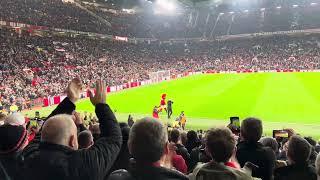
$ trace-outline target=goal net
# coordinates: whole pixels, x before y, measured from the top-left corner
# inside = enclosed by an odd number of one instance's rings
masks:
[[[170,71],[168,70],[163,70],[161,71],[153,72],[149,74],[149,78],[153,83],[156,82],[160,82],[165,80],[169,80],[170,78]]]

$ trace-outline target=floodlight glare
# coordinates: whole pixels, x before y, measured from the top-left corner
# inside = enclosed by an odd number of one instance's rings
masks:
[[[297,8],[299,6],[297,5],[293,5],[293,8]]]
[[[172,1],[168,0],[158,0],[156,3],[159,7],[160,8],[164,10],[172,11],[175,10],[176,6],[175,5]]]
[[[280,9],[281,9],[281,6],[278,6],[275,8]]]
[[[233,14],[235,13],[232,11],[228,13]]]
[[[219,13],[219,15],[224,15],[224,13]]]
[[[248,10],[244,10],[245,13],[248,13],[250,11]]]
[[[264,11],[265,11],[265,8],[262,8],[259,10]]]
[[[317,3],[312,3],[309,5],[313,6],[317,5]]]
[[[170,11],[174,10],[175,8],[174,4],[170,3],[169,3],[164,7]]]

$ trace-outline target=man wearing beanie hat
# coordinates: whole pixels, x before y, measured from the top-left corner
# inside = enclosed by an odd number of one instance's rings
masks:
[[[95,111],[98,118],[101,133],[100,137],[90,148],[78,150],[77,131],[76,125],[81,125],[76,121],[74,122],[71,116],[76,107],[75,103],[80,97],[82,91],[82,84],[80,79],[73,79],[66,90],[67,96],[55,109],[44,123],[40,131],[41,135],[36,137],[24,150],[24,168],[20,172],[23,176],[20,180],[103,180],[113,164],[120,150],[122,142],[121,132],[115,116],[106,102],[106,86],[105,82],[101,80],[97,81],[95,97],[90,93],[90,100],[95,107]]]
[[[6,173],[10,178],[14,179],[18,179],[19,172],[21,168],[22,162],[21,152],[26,146],[28,142],[28,138],[27,131],[23,126],[18,126],[7,124],[0,126],[0,159],[2,166],[0,170],[0,179],[6,179],[5,174]]]

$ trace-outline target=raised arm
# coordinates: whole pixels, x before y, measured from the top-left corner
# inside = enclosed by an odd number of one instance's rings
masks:
[[[106,103],[106,86],[104,82],[98,81],[96,86],[96,93],[94,97],[90,92],[90,99],[92,103],[95,107],[95,111],[99,121],[101,136],[89,150],[78,151],[80,155],[85,162],[82,163],[89,168],[94,170],[96,172],[91,172],[92,179],[103,179],[106,175],[110,169],[117,157],[121,147],[122,142],[122,138],[120,128],[118,124],[115,116],[110,108]]]
[[[47,118],[47,119],[55,115],[62,114],[69,114],[71,115],[73,111],[74,111],[76,107],[75,104],[78,99],[80,99],[80,93],[81,95],[83,85],[82,84],[80,79],[76,78],[69,83],[69,84],[66,90],[67,97],[63,100]],[[35,139],[24,149],[24,153],[26,157],[29,153],[30,153],[38,148],[40,142],[41,136],[41,128],[40,130],[36,135]]]
[[[73,111],[74,111],[76,107],[74,103],[71,101],[69,97],[66,97],[51,113],[47,118],[48,119],[53,116],[60,114],[69,114],[71,115]]]
[[[76,101],[80,99],[80,95],[83,89],[83,85],[80,79],[76,78],[75,77],[69,84],[66,90],[67,97],[59,104],[53,112],[49,115],[47,119],[55,115],[62,114],[69,114],[71,115],[73,111],[74,111],[76,107],[75,105]]]

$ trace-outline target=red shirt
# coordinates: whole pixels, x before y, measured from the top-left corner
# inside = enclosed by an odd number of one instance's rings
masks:
[[[30,133],[28,137],[28,141],[29,143],[35,138],[36,134],[37,133],[34,132]]]
[[[153,117],[157,119],[159,118],[158,111],[158,109],[156,108],[154,108],[153,113]]]
[[[225,165],[232,168],[238,169],[238,168],[234,162],[226,162]]]
[[[162,105],[166,105],[166,103],[165,99],[162,99],[160,103]]]
[[[186,174],[187,173],[187,169],[188,169],[185,161],[181,155],[176,155],[172,157],[172,164],[174,168],[182,173]]]

